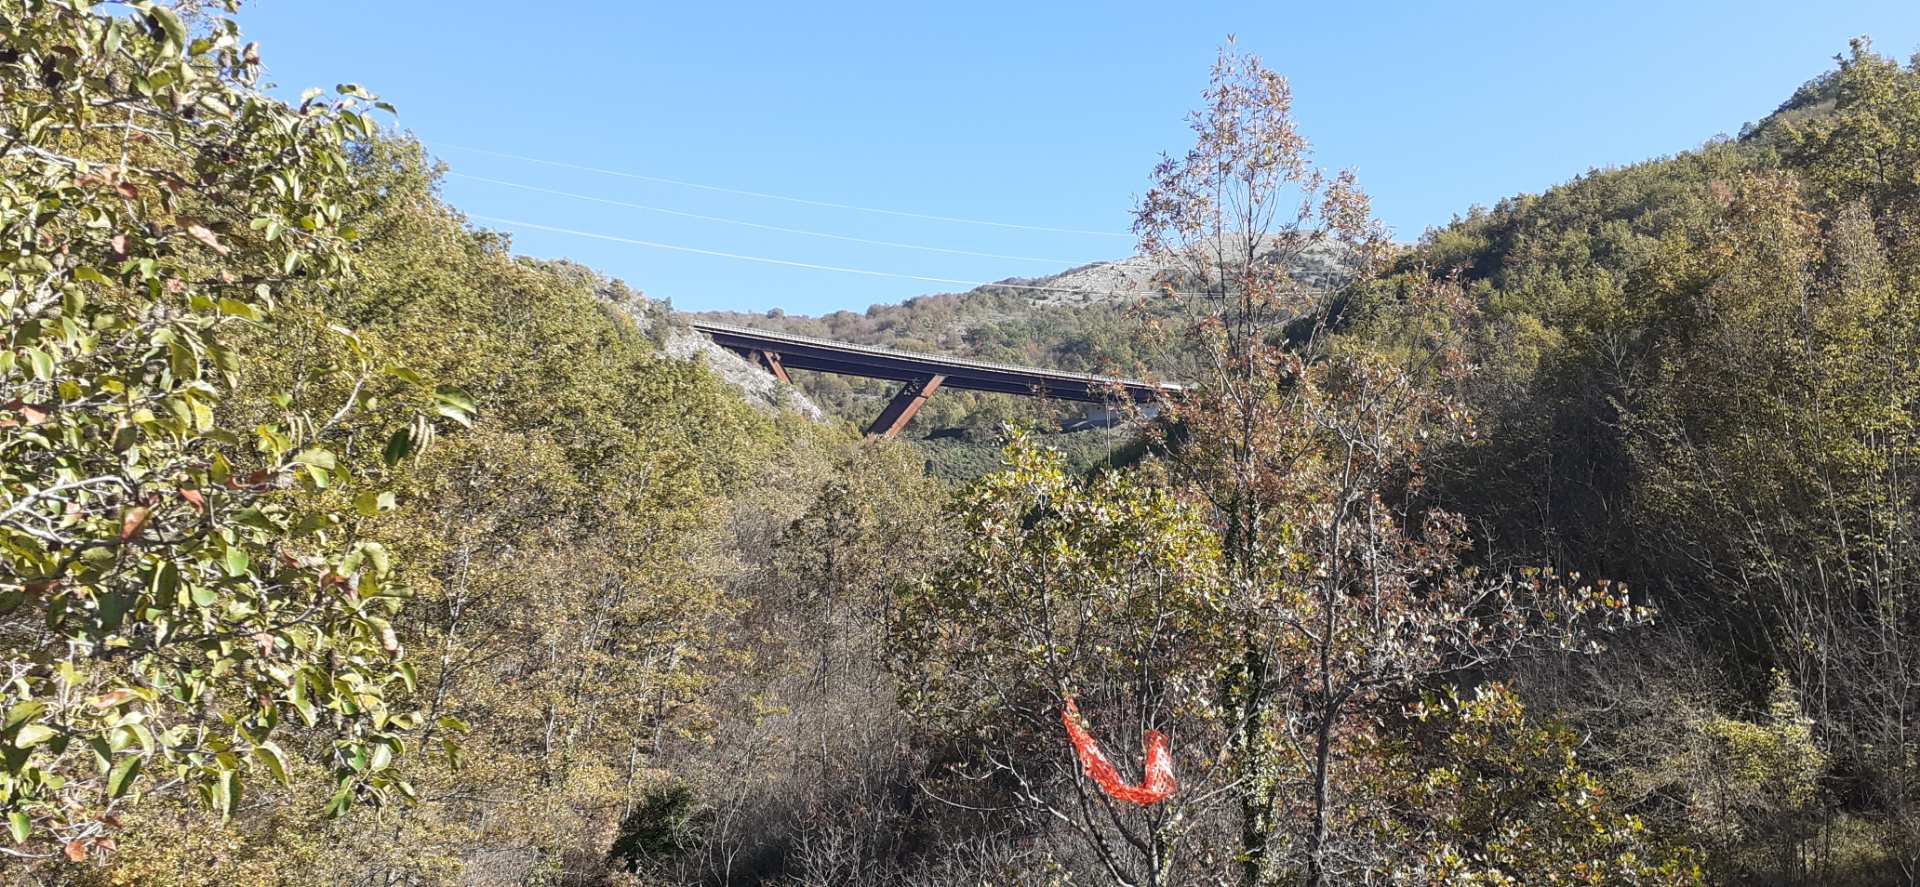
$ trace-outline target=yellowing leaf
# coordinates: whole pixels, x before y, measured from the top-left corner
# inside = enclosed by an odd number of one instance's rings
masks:
[[[15,747],[23,749],[34,747],[56,736],[56,731],[52,728],[43,724],[29,724],[20,728],[14,739]]]

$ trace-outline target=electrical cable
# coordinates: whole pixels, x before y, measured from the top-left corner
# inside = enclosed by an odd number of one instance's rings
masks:
[[[488,149],[436,141],[438,147],[524,162],[669,185],[820,207],[875,213],[894,216],[952,223],[990,226],[1021,230],[1122,238],[1133,238],[1132,234],[1116,232],[1013,223],[880,208],[833,202],[712,185],[567,162],[550,160]]]
[[[977,281],[837,266],[734,253],[625,237],[480,214],[468,214],[468,218],[510,226],[664,250],[813,270],[965,286],[971,288],[992,286],[1018,290],[1140,297],[1164,296],[1168,291],[1120,291],[986,281]],[[1175,295],[1194,295],[1175,291]]]
[[[446,176],[532,192],[698,220],[870,245],[985,258],[1045,263],[1058,267],[1085,264],[1075,260],[1001,254],[872,239],[767,224],[689,212],[474,175],[449,171]]]

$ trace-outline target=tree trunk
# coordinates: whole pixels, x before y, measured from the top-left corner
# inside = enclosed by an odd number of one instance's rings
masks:
[[[1332,731],[1335,714],[1329,701],[1329,709],[1323,717],[1316,732],[1316,739],[1312,828],[1309,839],[1306,873],[1304,883],[1307,887],[1322,887],[1326,884],[1330,782],[1330,765],[1332,754]]]

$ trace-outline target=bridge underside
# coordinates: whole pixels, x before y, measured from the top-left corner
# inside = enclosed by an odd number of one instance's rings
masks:
[[[717,344],[756,363],[782,381],[790,381],[787,370],[798,369],[901,382],[903,386],[867,430],[869,435],[891,438],[898,434],[933,393],[942,388],[1000,393],[1086,403],[1145,402],[1182,389],[1177,386],[921,354],[696,321],[692,327],[710,337]]]

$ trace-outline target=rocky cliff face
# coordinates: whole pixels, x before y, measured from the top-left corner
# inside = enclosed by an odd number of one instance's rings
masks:
[[[797,412],[815,420],[823,419],[824,412],[795,386],[781,383],[765,370],[714,344],[711,340],[687,327],[669,322],[665,331],[664,352],[675,359],[702,361],[721,378],[740,389],[749,402],[768,408]]]
[[[1034,308],[1124,302],[1137,298],[1139,294],[1153,292],[1168,275],[1183,269],[1150,256],[1134,256],[1123,260],[1093,263],[1041,278],[1014,278],[1000,283],[1042,287],[1047,289],[1033,291],[1029,300]],[[1302,280],[1332,279],[1347,269],[1344,249],[1337,244],[1325,243],[1310,248],[1293,259],[1293,275]],[[1230,238],[1221,246],[1231,255],[1243,249],[1246,238]]]
[[[668,306],[626,286],[623,282],[607,278],[582,266],[573,266],[595,278],[595,292],[602,302],[626,317],[666,355],[672,359],[702,362],[723,380],[738,388],[749,403],[770,410],[795,412],[817,421],[825,417],[821,408],[794,386],[782,384],[763,369],[714,344],[710,340],[675,320]]]

